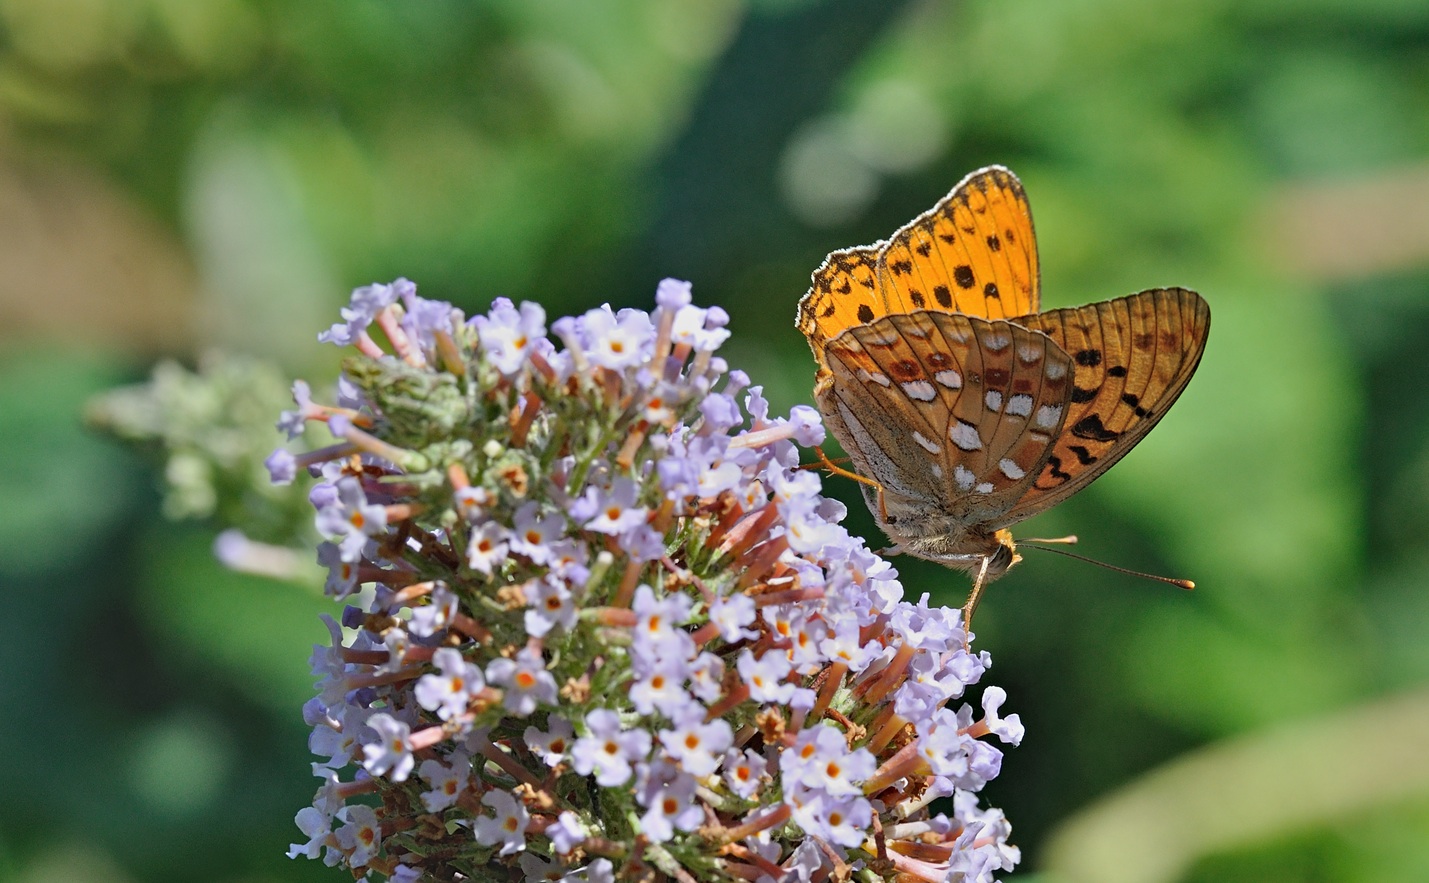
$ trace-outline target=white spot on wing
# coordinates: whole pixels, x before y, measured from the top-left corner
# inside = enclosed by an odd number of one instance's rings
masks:
[[[941,480],[943,476],[943,472],[942,467],[938,464],[935,463],[930,465],[930,470],[934,478]]]
[[[946,369],[938,372],[933,376],[936,381],[945,387],[954,390],[961,389],[963,384],[962,376],[956,371],[951,369]]]
[[[988,409],[994,411],[1000,410],[1002,403],[1002,393],[997,390],[988,390],[985,396],[985,404]]]
[[[1025,475],[1025,471],[1021,468],[1012,459],[1004,458],[999,461],[999,468],[1006,477],[1014,481],[1022,479]]]
[[[960,420],[955,420],[949,428],[949,437],[958,448],[965,451],[973,451],[982,448],[982,441],[975,426]]]
[[[891,381],[888,376],[880,372],[871,372],[866,369],[860,368],[857,374],[858,378],[865,382],[873,382],[885,387],[891,387]]]
[[[1005,349],[1011,344],[1012,340],[1010,335],[1002,333],[992,332],[983,337],[981,341],[983,346],[988,350],[994,352],[999,352]]]
[[[1041,349],[1027,344],[1023,344],[1017,348],[1017,356],[1020,361],[1025,364],[1031,364],[1041,359],[1043,354]]]
[[[900,384],[906,395],[916,401],[925,402],[932,401],[936,396],[936,392],[932,384],[924,380],[904,382]]]
[[[930,454],[936,455],[940,453],[942,449],[941,445],[926,438],[919,432],[915,430],[913,433],[913,437],[916,443]]]
[[[1065,366],[1061,363],[1049,361],[1044,368],[1044,372],[1047,378],[1054,381],[1059,380],[1065,376],[1066,372]]]
[[[956,484],[960,489],[965,491],[971,489],[975,481],[975,477],[973,473],[964,466],[960,464],[955,467],[954,474],[954,480]]]
[[[980,494],[990,494],[994,488],[993,484],[989,482],[984,482],[976,485],[974,491]]]
[[[1034,399],[1029,394],[1015,394],[1009,399],[1006,407],[1004,413],[1014,416],[1023,417],[1030,415]]]
[[[866,345],[881,346],[890,346],[902,338],[896,330],[892,330],[887,334],[878,334],[870,332],[865,333],[863,337],[863,343]],[[867,328],[871,326],[863,326]]]
[[[1062,406],[1042,405],[1037,410],[1035,420],[1035,424],[1040,427],[1048,429],[1055,429],[1061,417],[1062,411]]]

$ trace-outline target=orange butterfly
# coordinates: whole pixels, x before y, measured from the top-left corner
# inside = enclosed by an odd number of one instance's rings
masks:
[[[963,617],[968,623],[985,586],[1021,559],[1007,527],[1040,512],[1089,484],[1129,451],[1157,423],[1188,383],[1203,353],[1209,327],[1209,307],[1197,293],[1181,288],[1157,289],[1077,308],[1040,312],[1039,269],[1031,214],[1021,182],[1008,170],[994,165],[968,175],[949,195],[881,243],[831,253],[812,276],[812,286],[800,302],[797,322],[818,361],[815,395],[828,426],[852,460],[879,525],[898,545],[891,549],[961,569],[976,577]]]

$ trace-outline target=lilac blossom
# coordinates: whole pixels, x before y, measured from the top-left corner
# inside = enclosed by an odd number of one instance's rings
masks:
[[[1024,728],[999,687],[983,690],[981,719],[969,704],[949,707],[985,675],[991,660],[973,648],[957,611],[904,600],[896,569],[840,524],[846,508],[822,495],[823,481],[799,448],[823,442],[823,420],[807,405],[777,415],[762,390],[716,354],[729,335],[725,310],[694,305],[688,282],[663,280],[652,312],[604,307],[549,323],[541,306],[499,299],[473,319],[401,281],[359,289],[325,340],[354,347],[359,359],[340,380],[338,409],[317,405],[303,384],[281,426],[294,439],[309,421],[325,421],[344,439],[326,459],[283,452],[269,459],[274,479],[290,480],[309,462],[328,594],[349,604],[310,659],[318,690],[303,711],[320,787],[295,820],[302,837],[288,852],[402,883],[489,868],[492,878],[604,883],[655,873],[703,883],[716,877],[801,883],[849,874],[905,881],[987,883],[1019,861],[1005,816],[976,799]],[[739,841],[740,852],[721,850],[725,832]],[[945,815],[928,809],[938,797],[949,798]]]

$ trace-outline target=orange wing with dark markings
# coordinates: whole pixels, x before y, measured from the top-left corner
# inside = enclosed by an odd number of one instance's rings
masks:
[[[1133,448],[1163,416],[1188,383],[1201,358],[1209,330],[1209,305],[1195,292],[1180,288],[1148,290],[1131,296],[1075,308],[1062,309],[1016,318],[1015,323],[1045,334],[1071,357],[1075,370],[1066,419],[1041,474],[999,527],[1038,513],[1088,485]]]
[[[932,208],[898,230],[888,241],[832,253],[813,275],[812,287],[800,302],[797,326],[808,338],[823,377],[828,371],[824,353],[827,343],[852,326],[866,325],[886,315],[926,310],[1000,319],[1035,313],[1040,306],[1040,281],[1032,218],[1022,185],[1009,170],[995,165],[970,174]]]

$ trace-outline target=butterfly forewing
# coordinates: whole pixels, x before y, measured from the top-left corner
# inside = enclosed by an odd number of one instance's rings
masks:
[[[1075,371],[1065,423],[1039,476],[1011,511],[1005,524],[1036,514],[1089,484],[1129,451],[1159,421],[1190,380],[1203,351],[1209,327],[1209,308],[1199,295],[1183,288],[1151,290],[1111,301],[1021,317],[1016,322],[1046,334],[1070,355]]]
[[[812,286],[799,305],[798,327],[807,336],[822,370],[826,368],[825,347],[847,329],[892,314],[903,314],[925,309],[1001,319],[1039,310],[1039,272],[1031,216],[1021,184],[1012,173],[1002,167],[989,167],[970,174],[934,207],[897,231],[887,242],[832,253],[813,275]]]
[[[995,319],[1022,315],[1039,309],[1038,270],[1030,212],[1020,182],[1006,170],[994,166],[970,175],[939,203],[895,233],[883,251],[878,276],[881,290],[886,293],[890,313],[923,309],[947,311]]]
[[[917,311],[888,317],[844,331],[827,349],[830,377],[818,389],[820,409],[830,417],[830,425],[860,471],[894,493],[929,504],[950,517],[971,524],[996,519],[1014,505],[1040,473],[1064,419],[1072,378],[1072,360],[1044,335],[1005,321],[987,321],[959,314]]]

